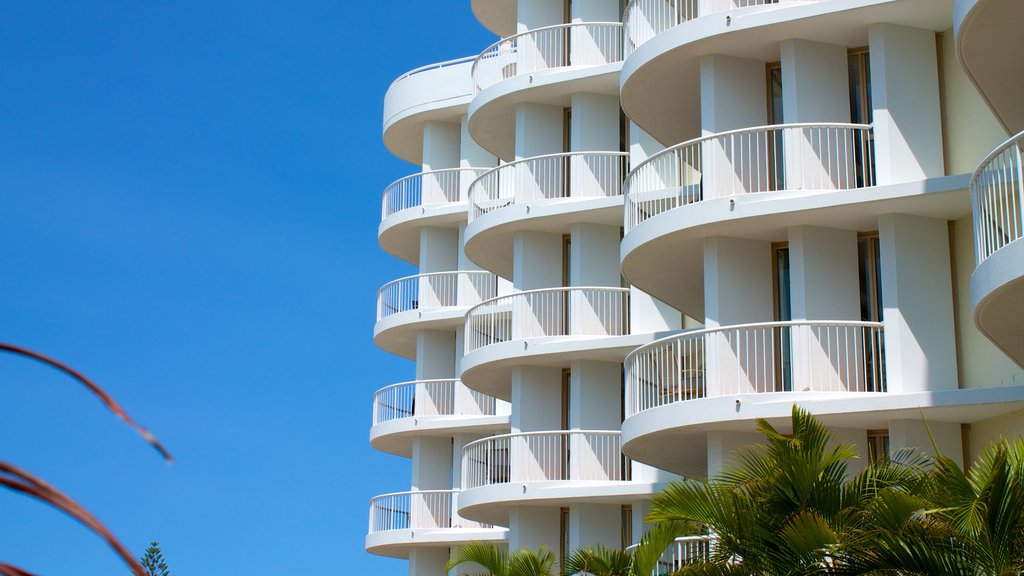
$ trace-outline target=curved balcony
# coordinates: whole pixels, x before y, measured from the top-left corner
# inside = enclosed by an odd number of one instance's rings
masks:
[[[686,536],[677,538],[661,555],[653,571],[651,576],[662,576],[675,573],[685,565],[707,560],[715,544],[716,537],[711,535],[698,535],[696,536]],[[631,554],[637,548],[636,544],[626,547],[627,552]]]
[[[440,379],[407,382],[390,385],[379,390],[374,394],[373,423],[370,434],[370,442],[374,448],[398,455],[411,457],[413,439],[424,436],[437,435],[449,436],[453,433],[476,433],[487,434],[507,430],[509,426],[509,415],[506,410],[499,411],[498,401],[493,397],[469,389],[456,379]]]
[[[847,321],[792,321],[749,324],[689,331],[655,341],[632,352],[625,360],[626,421],[623,426],[626,452],[633,458],[650,464],[671,466],[670,470],[693,473],[677,463],[685,451],[676,450],[680,436],[725,426],[749,427],[751,419],[776,416],[778,410],[788,411],[794,402],[815,401],[816,414],[827,415],[826,401],[833,401],[844,415],[882,409],[887,386],[882,323]],[[668,436],[674,440],[665,445]]]
[[[769,192],[791,192],[812,193],[856,189],[875,185],[872,129],[870,125],[829,123],[825,124],[787,124],[735,130],[696,139],[665,149],[638,165],[626,178],[626,228],[627,232],[646,220],[673,209],[710,199],[745,194]]]
[[[596,152],[591,151],[545,155],[511,162],[485,172],[470,185],[468,194],[470,199],[469,222],[466,233],[466,253],[475,263],[506,277],[512,277],[513,246],[515,233],[522,230],[538,230],[568,233],[573,224],[583,222],[613,225],[621,224],[622,183],[628,171],[629,154],[618,152]]]
[[[506,540],[507,530],[460,518],[456,511],[459,490],[428,490],[387,494],[374,497],[370,502],[368,534],[366,538],[366,548],[370,553],[404,558],[412,547],[446,547],[454,544],[480,540],[498,542]]]
[[[1017,56],[1024,47],[1024,41],[1019,33],[1020,22],[1024,19],[1024,4],[1014,0],[953,0],[955,51],[964,71],[1007,132],[1012,134],[1024,129],[1024,110],[1020,97],[1024,90],[1024,62]]]
[[[511,370],[517,364],[564,366],[573,359],[589,359],[619,362],[632,349],[648,340],[649,336],[626,338],[630,333],[629,304],[629,289],[604,287],[560,287],[519,292],[485,301],[470,309],[465,316],[465,355],[462,362],[462,379],[468,386],[499,398],[509,398]]]
[[[674,27],[697,18],[736,9],[759,6],[779,7],[789,4],[817,2],[822,0],[712,0],[708,2],[700,2],[696,0],[631,0],[626,6],[623,16],[623,24],[625,35],[625,52],[627,57],[638,47],[661,33]]]
[[[977,326],[983,333],[1020,365],[1024,365],[1024,340],[1021,336],[1024,319],[1024,309],[1020,304],[1024,299],[1024,231],[1024,165],[1022,161],[1023,132],[1011,138],[983,160],[971,180],[977,267],[971,279],[971,292]]]
[[[458,123],[461,115],[465,114],[473,94],[471,70],[474,56],[419,67],[406,73],[393,81],[385,96],[384,103],[383,139],[386,146],[393,154],[413,164],[421,164],[423,139],[422,134],[423,123],[430,120],[448,121]]]
[[[620,431],[561,430],[559,431],[523,432],[485,438],[465,445],[462,452],[463,490],[459,504],[460,514],[483,520],[502,520],[512,507],[524,505],[560,505],[572,502],[626,502],[631,498],[650,496],[655,491],[651,483],[630,481],[630,461],[620,454]]]
[[[379,290],[377,301],[377,320],[374,331],[374,338],[377,345],[386,350],[407,358],[415,358],[415,336],[417,330],[453,328],[462,321],[465,309],[495,296],[497,292],[497,278],[493,273],[482,271],[452,271],[415,275],[389,282]]]
[[[391,254],[418,266],[420,230],[422,226],[456,227],[466,219],[466,200],[470,184],[490,168],[453,168],[422,172],[399,179],[388,186],[383,192],[381,225],[378,233],[381,247]]]
[[[502,39],[487,48],[475,59],[472,69],[474,88],[479,93],[504,80],[552,69],[595,66],[622,61],[622,24],[617,22],[587,22],[555,25],[532,30]]]

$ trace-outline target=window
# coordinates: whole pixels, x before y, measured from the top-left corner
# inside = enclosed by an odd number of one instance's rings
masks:
[[[860,300],[861,320],[871,322],[881,322],[883,309],[882,300],[880,263],[880,244],[877,232],[862,234],[858,241],[858,257],[860,292]]]
[[[773,284],[775,315],[776,320],[782,322],[792,320],[790,276],[790,256],[788,243],[778,243],[772,245],[773,255]],[[790,333],[788,329],[780,329],[775,332],[774,343],[775,355],[775,382],[777,391],[792,391],[792,361]]]
[[[773,62],[766,64],[767,113],[767,125],[773,125],[784,123],[782,76],[780,62]],[[783,139],[780,132],[774,131],[768,131],[766,135],[767,140],[764,144],[773,152],[769,154],[768,171],[768,182],[769,190],[780,190],[785,188],[784,158]]]
[[[570,509],[566,507],[560,508],[560,539],[559,562],[561,568],[565,566],[566,557],[570,547],[569,537]]]
[[[867,437],[868,457],[871,462],[878,463],[883,463],[888,460],[890,451],[889,431],[886,429],[881,430],[867,430]]]
[[[621,510],[621,522],[620,526],[621,538],[621,545],[623,549],[633,544],[632,524],[633,518],[631,505],[622,505]]]
[[[783,96],[781,66],[781,62],[772,62],[766,64],[766,76],[767,98],[767,120],[769,125],[781,124],[784,120],[783,105]]]
[[[848,65],[850,100],[850,112],[851,122],[859,124],[871,124],[873,120],[873,113],[871,95],[870,61],[867,47],[848,50]]]

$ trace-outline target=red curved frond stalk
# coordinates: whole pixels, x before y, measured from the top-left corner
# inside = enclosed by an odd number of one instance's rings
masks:
[[[174,461],[169,453],[150,431],[135,422],[117,402],[101,388],[85,376],[76,370],[54,359],[34,351],[7,343],[0,343],[0,350],[30,358],[54,368],[70,376],[80,382],[102,401],[106,407],[118,417],[135,430],[168,461]]]
[[[36,575],[9,564],[0,563],[0,576],[36,576]]]

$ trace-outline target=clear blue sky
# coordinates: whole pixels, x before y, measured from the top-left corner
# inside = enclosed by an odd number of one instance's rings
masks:
[[[37,364],[0,354],[0,457],[38,473],[90,508],[136,552],[158,539],[175,575],[404,574],[405,561],[376,558],[362,551],[370,496],[409,488],[409,461],[372,450],[367,443],[373,390],[413,377],[413,364],[376,349],[371,340],[376,288],[390,279],[412,273],[412,267],[385,254],[375,243],[382,190],[390,181],[417,170],[386,152],[380,135],[382,98],[392,78],[413,67],[479,52],[494,38],[474,20],[468,2],[298,0],[280,1],[73,2],[17,1],[4,3],[0,41],[0,339],[44,351],[77,367],[108,388],[137,419],[157,433],[178,459],[172,467],[70,380]],[[0,559],[45,575],[110,576],[129,573],[103,542],[61,514],[19,495],[0,490]]]

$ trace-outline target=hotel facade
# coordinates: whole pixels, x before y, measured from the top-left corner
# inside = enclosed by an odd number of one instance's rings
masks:
[[[379,347],[416,363],[406,383],[378,383],[369,440],[376,449],[410,459],[410,478],[384,487],[370,503],[367,551],[407,559],[409,576],[441,576],[452,553],[468,541],[488,541],[510,549],[546,547],[560,556],[595,543],[616,547],[638,542],[651,497],[673,478],[715,476],[737,448],[758,441],[753,420],[764,417],[784,427],[794,403],[807,408],[870,459],[902,446],[932,447],[925,421],[941,452],[966,462],[991,438],[1024,430],[1024,195],[1020,130],[1024,130],[1024,62],[1017,48],[1024,3],[1012,0],[471,0],[473,14],[500,39],[475,56],[421,67],[396,79],[385,96],[383,136],[389,151],[417,167],[384,189],[379,241],[385,252],[417,266],[420,274],[388,283],[379,292],[374,338]],[[679,542],[676,559],[693,543]]]

